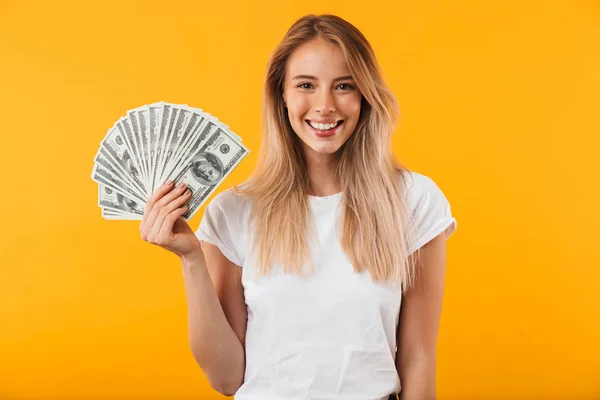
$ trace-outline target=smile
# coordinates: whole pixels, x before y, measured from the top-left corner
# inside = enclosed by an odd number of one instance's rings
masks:
[[[329,124],[325,124],[315,123],[311,121],[306,120],[307,125],[311,128],[316,135],[320,137],[324,137],[333,136],[339,127],[343,124],[343,120],[338,121],[337,123]]]

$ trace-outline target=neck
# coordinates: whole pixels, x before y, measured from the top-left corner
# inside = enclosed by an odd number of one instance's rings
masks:
[[[309,182],[308,194],[311,195],[320,197],[327,196],[341,192],[341,185],[335,181],[334,175],[334,171],[337,164],[337,156],[334,154],[329,154],[317,153],[311,150],[305,152],[305,158]]]

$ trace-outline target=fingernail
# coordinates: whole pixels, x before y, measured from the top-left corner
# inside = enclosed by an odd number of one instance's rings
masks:
[[[174,182],[172,180],[168,180],[165,185],[165,186],[169,186]]]

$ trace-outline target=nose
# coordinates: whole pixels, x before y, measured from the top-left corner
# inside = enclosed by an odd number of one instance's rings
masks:
[[[315,110],[323,115],[327,114],[331,112],[335,112],[335,100],[333,95],[328,89],[324,89],[317,97],[315,106]]]

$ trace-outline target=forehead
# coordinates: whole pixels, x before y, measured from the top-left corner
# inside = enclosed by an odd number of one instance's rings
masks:
[[[343,75],[350,75],[349,71],[340,48],[333,44],[320,38],[304,43],[294,50],[288,59],[286,66],[286,79],[291,79],[295,76],[301,74],[314,76],[320,79],[330,79]]]

